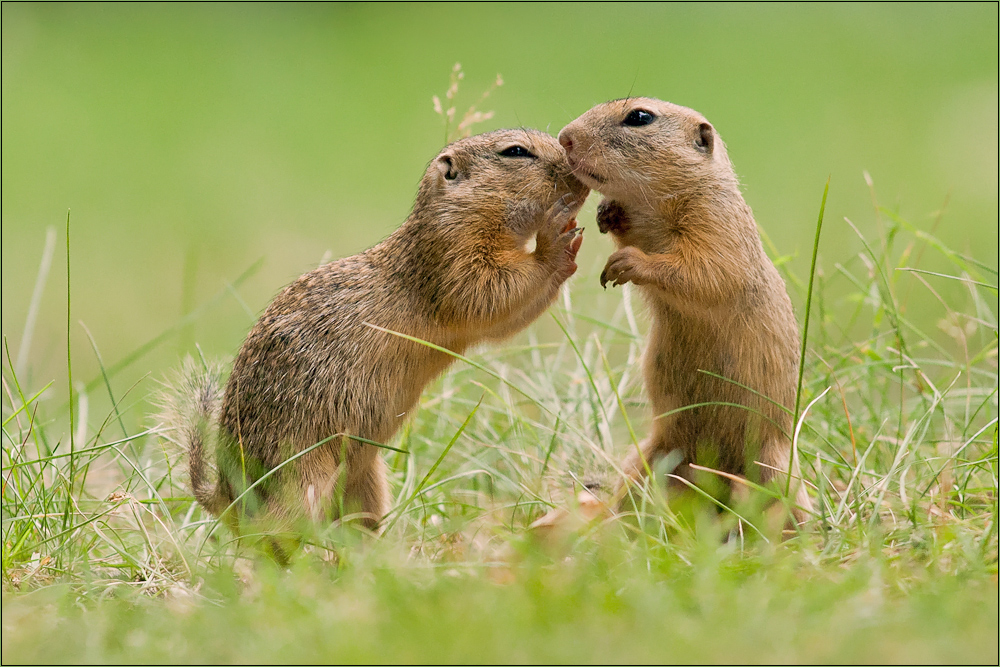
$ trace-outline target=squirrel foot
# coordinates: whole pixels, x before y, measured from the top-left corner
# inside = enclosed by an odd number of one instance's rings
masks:
[[[626,233],[631,228],[631,222],[627,212],[622,204],[608,199],[603,199],[598,206],[596,218],[598,223],[599,229],[602,234],[611,233],[619,235]]]
[[[561,282],[573,274],[578,269],[575,260],[583,240],[582,234],[583,228],[577,226],[577,222],[574,216],[574,201],[565,195],[552,205],[546,213],[546,220],[536,237],[536,254],[544,261],[553,263],[555,273]]]
[[[643,285],[652,283],[649,274],[649,267],[650,261],[648,255],[634,246],[627,246],[615,252],[610,256],[600,277],[601,286],[605,288],[609,282],[616,286],[631,282],[637,285]]]

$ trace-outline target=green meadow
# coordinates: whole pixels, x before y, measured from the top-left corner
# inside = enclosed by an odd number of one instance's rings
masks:
[[[2,659],[5,663],[998,663],[998,460],[998,12],[996,4],[503,4],[2,4]],[[374,540],[349,523],[304,527],[303,546],[287,569],[278,567],[193,503],[183,461],[157,417],[155,396],[187,355],[230,362],[255,319],[279,289],[303,272],[378,243],[406,218],[424,168],[454,131],[434,109],[435,94],[461,117],[470,106],[489,113],[472,131],[525,126],[553,133],[598,102],[630,95],[658,97],[702,111],[720,132],[801,324],[809,319],[796,447],[818,513],[785,540],[768,527],[761,496],[737,506],[665,502],[660,468],[628,517],[604,517],[543,543],[526,528],[554,507],[573,510],[583,484],[614,485],[619,461],[651,425],[638,365],[649,321],[640,297],[629,288],[601,289],[598,277],[613,244],[596,230],[594,193],[578,218],[586,230],[578,270],[552,308],[524,332],[499,345],[477,348],[426,389],[416,412],[386,452],[394,503],[387,531]],[[456,96],[445,96],[456,62],[462,69]]]

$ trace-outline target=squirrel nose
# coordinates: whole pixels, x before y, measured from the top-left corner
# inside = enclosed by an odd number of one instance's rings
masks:
[[[574,144],[570,132],[567,132],[567,128],[565,128],[558,134],[558,141],[563,147],[566,153],[568,154],[572,151]]]

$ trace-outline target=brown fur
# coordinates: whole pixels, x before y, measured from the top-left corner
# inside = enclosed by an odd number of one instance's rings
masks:
[[[648,464],[679,448],[684,460],[675,473],[693,480],[692,462],[763,483],[783,481],[789,464],[791,421],[789,411],[794,405],[798,356],[798,328],[783,281],[762,248],[753,214],[744,200],[722,140],[704,117],[688,108],[649,98],[631,98],[598,105],[566,126],[558,135],[576,176],[606,197],[598,209],[600,231],[611,234],[619,249],[610,256],[601,277],[602,285],[632,283],[639,287],[651,309],[652,325],[644,360],[644,381],[656,415],[699,403],[724,402],[749,407],[703,406],[657,418],[640,451]],[[798,520],[812,507],[803,485],[792,482]],[[644,475],[645,467],[637,452],[631,453],[622,466],[632,480]],[[632,127],[622,122],[637,108],[655,115],[654,122]],[[700,371],[722,376],[762,394],[767,400],[746,389]]]
[[[205,398],[180,426],[178,436],[190,454],[190,476],[198,502],[218,515],[250,484],[292,456],[331,436],[338,436],[277,471],[253,493],[248,511],[280,521],[338,516],[341,496],[345,513],[361,512],[363,525],[376,530],[390,503],[385,464],[378,447],[342,436],[352,436],[387,444],[416,404],[422,389],[454,360],[450,355],[372,327],[379,327],[412,336],[460,354],[478,342],[503,339],[524,328],[554,302],[561,284],[576,270],[575,257],[581,242],[573,217],[589,191],[570,173],[563,149],[551,136],[532,130],[502,130],[461,140],[446,147],[425,171],[411,215],[398,230],[370,250],[325,265],[300,277],[275,298],[249,333],[237,357],[219,406],[209,375],[189,385]],[[209,484],[203,452],[208,435],[203,425],[217,418],[217,482]],[[498,154],[513,146],[522,146],[534,156],[512,157]],[[536,248],[530,253],[525,245],[534,236]]]

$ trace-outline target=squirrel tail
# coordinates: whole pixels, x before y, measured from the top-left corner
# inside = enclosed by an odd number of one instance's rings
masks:
[[[190,481],[195,498],[206,510],[218,516],[228,505],[228,500],[220,485],[211,483],[209,476],[212,468],[206,458],[206,450],[209,444],[215,442],[218,432],[218,420],[221,409],[223,390],[223,370],[220,364],[199,363],[188,356],[180,370],[167,384],[160,397],[161,421],[166,427],[164,437],[179,447],[187,456]]]

